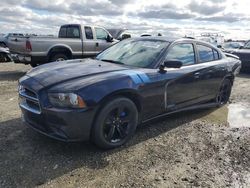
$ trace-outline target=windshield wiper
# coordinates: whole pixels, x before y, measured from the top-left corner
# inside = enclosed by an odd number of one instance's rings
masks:
[[[113,63],[120,64],[125,64],[119,61],[112,60],[106,59],[100,59],[101,61]]]

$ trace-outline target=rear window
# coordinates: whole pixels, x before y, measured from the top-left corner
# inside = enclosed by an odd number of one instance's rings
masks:
[[[67,28],[68,27],[61,27],[60,31],[59,32],[59,38],[66,38]]]
[[[59,32],[59,38],[80,38],[80,31],[78,26],[64,26],[66,27],[61,27],[60,31]]]

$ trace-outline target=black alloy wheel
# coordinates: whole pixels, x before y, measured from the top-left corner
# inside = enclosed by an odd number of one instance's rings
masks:
[[[220,90],[217,96],[217,103],[221,106],[227,103],[229,99],[231,94],[232,84],[230,80],[229,79],[225,79],[222,83],[220,89]]]
[[[138,122],[138,113],[136,105],[129,99],[121,97],[119,97],[106,104],[102,109],[99,114],[96,121],[93,132],[94,141],[96,145],[102,148],[107,149],[114,148],[122,145],[128,141],[134,133]]]

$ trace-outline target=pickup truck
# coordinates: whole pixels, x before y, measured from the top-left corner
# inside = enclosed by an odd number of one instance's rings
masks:
[[[12,37],[9,41],[8,46],[13,58],[16,63],[20,63],[29,64],[34,67],[40,64],[48,63],[49,62],[88,57],[94,56],[110,46],[117,42],[105,28],[97,26],[92,26],[76,24],[61,25],[59,32],[58,37],[42,37],[38,36],[18,37]]]

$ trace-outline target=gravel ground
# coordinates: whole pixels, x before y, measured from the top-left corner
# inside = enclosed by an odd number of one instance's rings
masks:
[[[17,80],[31,67],[11,63],[7,64],[0,64],[0,183],[0,187],[117,187],[250,187],[250,126],[242,127],[242,118],[232,124],[229,117],[242,117],[235,110],[235,104],[243,107],[243,118],[249,118],[250,96],[250,76],[241,75],[236,79],[229,105],[217,109],[199,110],[177,114],[155,121],[143,126],[139,127],[133,139],[123,147],[107,151],[103,151],[88,143],[75,143],[67,144],[50,139],[35,132],[23,124],[20,118],[20,111],[17,104]]]

